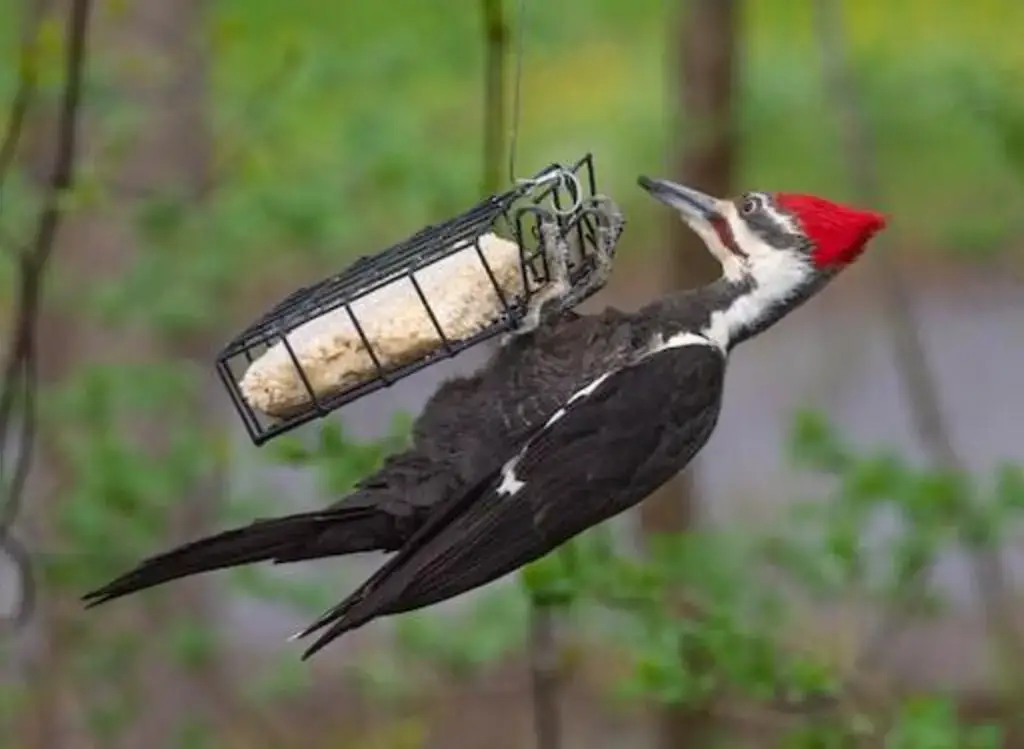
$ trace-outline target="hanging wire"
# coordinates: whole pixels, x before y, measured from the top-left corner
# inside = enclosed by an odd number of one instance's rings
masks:
[[[518,0],[517,14],[518,18],[516,36],[515,69],[513,87],[513,100],[508,167],[510,181],[516,184],[536,187],[555,182],[573,196],[573,203],[567,208],[563,209],[556,206],[552,209],[555,214],[561,216],[571,215],[581,207],[583,198],[582,187],[577,176],[572,170],[556,165],[537,176],[529,178],[517,178],[516,161],[521,115],[521,85],[523,73],[525,26],[526,22],[526,0]]]
[[[526,16],[526,9],[525,0],[518,0],[516,34],[515,71],[514,76],[512,117],[508,163],[509,178],[511,182],[515,183],[519,182],[516,175],[516,163],[518,134],[521,115],[521,87],[524,53],[524,28]]]

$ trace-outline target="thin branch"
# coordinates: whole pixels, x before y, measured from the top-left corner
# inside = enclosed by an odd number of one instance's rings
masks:
[[[0,142],[0,213],[3,206],[3,191],[7,179],[11,174],[29,113],[35,100],[38,86],[38,65],[36,37],[39,26],[39,19],[47,12],[50,2],[47,0],[39,13],[27,11],[23,20],[17,57],[18,57],[17,85],[12,97],[3,136]]]
[[[14,323],[14,330],[6,357],[0,394],[0,471],[4,470],[4,449],[19,395],[22,400],[18,457],[13,478],[5,493],[6,504],[0,507],[0,549],[10,553],[10,528],[18,512],[32,462],[36,422],[36,330],[45,274],[63,215],[63,198],[73,183],[76,162],[78,117],[84,73],[91,0],[73,0],[67,25],[66,40],[65,79],[57,121],[57,138],[52,170],[46,182],[46,201],[39,217],[34,239],[18,256],[19,276],[18,303]],[[25,604],[31,600],[32,581],[26,567],[22,571],[25,585],[14,621],[22,621],[27,614]],[[17,132],[5,136],[11,154],[16,152],[22,126],[17,116],[10,120]],[[22,72],[35,70],[30,62]],[[28,87],[34,88],[31,78]],[[23,79],[20,88],[27,86]]]
[[[529,595],[530,667],[531,689],[536,749],[560,749],[562,741],[559,705],[560,683],[558,643],[556,634],[557,610],[534,595]],[[483,187],[485,193],[494,193],[500,189],[502,158],[504,148],[505,92],[505,67],[508,43],[508,32],[502,0],[482,0],[483,21],[486,55],[485,69]],[[525,8],[524,0],[519,1],[517,67],[515,85],[516,101],[513,116],[513,128],[509,148],[509,179],[515,179],[515,155],[519,113],[519,88],[521,84]]]
[[[878,280],[897,367],[909,405],[915,431],[936,466],[963,475],[967,468],[953,446],[950,430],[941,407],[937,388],[911,307],[908,287],[890,246],[873,254]],[[834,109],[838,118],[851,180],[858,199],[871,203],[878,198],[878,174],[871,134],[862,117],[857,88],[845,52],[845,43],[839,2],[835,0],[815,0],[814,16],[827,92],[831,93]],[[982,597],[988,628],[999,644],[1016,657],[1022,652],[1008,606],[1006,574],[997,551],[976,550],[972,556],[975,582]],[[864,668],[875,662],[886,644],[902,625],[899,617],[894,615],[886,618],[869,640],[859,659],[859,667]],[[928,565],[912,570],[912,599],[920,598]]]
[[[561,685],[560,662],[556,624],[556,612],[552,607],[531,599],[530,614],[530,639],[531,689],[534,718],[536,749],[560,749],[562,742],[559,702]]]
[[[244,739],[245,747],[280,747],[286,745],[292,732],[270,712],[259,707],[251,708],[241,703],[234,687],[221,673],[204,675],[198,679],[205,695],[211,699],[220,717],[228,723],[236,734]],[[163,626],[158,621],[153,626]]]
[[[35,32],[34,28],[25,34],[27,38],[23,40],[19,57],[18,84],[12,99],[2,142],[0,142],[0,211],[3,205],[3,191],[8,177],[11,172],[28,114],[35,99],[37,84],[36,66],[33,60],[33,52],[34,46],[32,42]]]
[[[505,93],[505,69],[508,35],[502,0],[482,0],[485,46],[486,53],[485,68],[483,178],[483,191],[488,194],[497,192],[500,187],[504,148]]]

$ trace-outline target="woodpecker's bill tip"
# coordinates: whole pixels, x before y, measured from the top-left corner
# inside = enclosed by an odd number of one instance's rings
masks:
[[[642,175],[638,179],[638,184],[658,200],[674,208],[687,217],[708,221],[721,215],[719,201],[715,198],[692,188],[666,180],[647,177]]]

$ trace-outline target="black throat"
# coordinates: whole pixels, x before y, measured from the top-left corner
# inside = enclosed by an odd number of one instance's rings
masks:
[[[753,294],[757,289],[757,281],[749,275],[736,280],[723,277],[702,287],[671,293],[642,307],[636,314],[634,328],[638,342],[660,333],[666,337],[683,332],[699,332],[710,327],[713,314],[727,310],[744,297]],[[748,319],[742,326],[731,329],[728,343],[729,349],[769,328],[820,290],[831,279],[832,274],[816,274],[787,298],[778,300],[763,309],[756,319]]]

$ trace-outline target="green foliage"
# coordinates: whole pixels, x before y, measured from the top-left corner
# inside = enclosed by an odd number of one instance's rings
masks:
[[[47,571],[55,584],[81,589],[89,585],[100,574],[114,574],[133,557],[161,542],[168,525],[169,515],[214,466],[209,438],[192,429],[192,417],[177,405],[192,395],[197,382],[188,368],[169,369],[161,365],[106,364],[81,370],[75,379],[44,402],[47,421],[60,424],[59,445],[75,480],[60,504],[56,530],[68,550],[48,558]],[[151,419],[164,447],[157,453],[131,437],[129,424],[141,418]],[[90,565],[82,565],[80,555],[88,553]]]
[[[328,3],[300,0],[287,5],[259,0],[243,4],[216,1],[206,20],[212,70],[208,100],[214,139],[210,182],[200,199],[166,184],[139,196],[111,176],[145,119],[114,84],[112,59],[98,44],[88,83],[92,147],[67,207],[109,218],[127,212],[138,252],[123,276],[83,289],[78,278],[53,278],[52,289],[86,305],[72,310],[126,335],[141,331],[161,345],[187,340],[217,341],[240,321],[239,296],[275,281],[278,292],[463,209],[479,198],[483,52],[478,19],[461,0]],[[826,657],[780,647],[791,611],[782,589],[833,600],[853,591],[887,603],[904,603],[908,574],[951,547],[982,548],[1000,544],[1024,505],[1024,469],[1003,465],[990,482],[917,467],[891,452],[861,454],[813,415],[803,414],[794,426],[793,453],[801,466],[832,480],[831,501],[802,503],[771,533],[753,538],[737,533],[659,539],[647,556],[620,553],[606,527],[586,534],[524,570],[518,586],[490,589],[447,618],[426,611],[395,619],[399,651],[361,664],[362,683],[385,696],[403,695],[418,685],[407,664],[436,665],[467,676],[525,645],[529,606],[548,606],[609,648],[624,650],[635,666],[623,693],[669,703],[696,703],[724,693],[760,702],[836,695],[844,677]],[[1024,118],[1019,99],[1019,5],[1006,2],[998,13],[972,12],[970,3],[865,0],[848,6],[857,68],[883,165],[886,207],[899,216],[903,235],[928,246],[952,246],[974,258],[1004,252],[1021,230]],[[38,560],[52,590],[77,594],[165,546],[171,522],[198,485],[226,473],[229,437],[211,431],[196,410],[201,380],[193,365],[168,357],[142,366],[112,361],[79,370],[43,398],[47,431],[70,477],[53,517],[60,544]],[[566,0],[550,7],[529,3],[520,172],[594,151],[600,185],[632,216],[649,209],[633,180],[693,128],[665,129],[664,86],[636,83],[662,80],[667,9],[660,0]],[[746,3],[740,113],[743,184],[838,192],[835,142],[820,116],[820,89],[807,2]],[[90,696],[87,715],[99,745],[111,744],[139,709],[138,674],[146,632],[110,629],[85,616],[75,629],[68,678]],[[999,730],[961,726],[949,700],[930,696],[904,701],[892,716],[810,722],[787,737],[786,747],[848,746],[885,726],[887,747],[997,746]],[[282,436],[261,453],[279,464],[316,472],[323,493],[339,499],[408,439],[408,417],[402,415],[381,440],[357,440],[336,420],[322,423],[313,440]],[[231,591],[316,614],[336,601],[338,591],[251,567],[231,572]],[[176,614],[160,623],[164,650],[185,670],[201,671],[217,654],[217,635]],[[40,199],[23,173],[7,179],[0,207],[0,247],[20,247],[30,236]],[[253,704],[296,694],[310,686],[309,669],[289,654],[267,676],[246,686]],[[45,102],[59,84],[61,39],[57,22],[48,20],[37,43]],[[229,498],[240,523],[264,511],[263,497],[255,489]],[[24,692],[0,688],[0,722],[28,710]],[[901,518],[897,532],[869,547],[870,528],[885,515]],[[212,744],[205,726],[185,726],[181,746]],[[10,61],[17,23],[0,23],[0,49]],[[0,65],[0,93],[7,101],[16,65]],[[416,744],[423,726],[412,724],[396,743]],[[634,248],[651,238],[641,221],[633,223]],[[9,254],[0,252],[0,280],[9,288]],[[942,602],[916,602],[923,614]],[[138,439],[140,424],[158,439]]]
[[[284,658],[278,664],[265,675],[246,685],[244,692],[257,704],[281,700],[303,694],[312,686],[313,680],[307,664],[298,659],[292,658]]]
[[[581,627],[604,617],[604,627],[592,628],[604,645],[628,654],[634,666],[631,678],[618,686],[621,696],[692,705],[723,696],[770,705],[779,700],[796,705],[843,699],[850,677],[826,654],[781,645],[794,624],[787,588],[807,595],[837,599],[854,590],[873,595],[883,604],[905,605],[910,587],[907,571],[933,562],[937,554],[962,544],[972,547],[997,543],[1019,509],[1024,487],[1024,473],[1019,466],[1001,466],[991,491],[983,493],[964,477],[912,466],[891,452],[861,454],[841,439],[820,416],[803,412],[795,418],[791,444],[797,464],[831,477],[836,492],[829,502],[799,503],[774,533],[730,532],[658,537],[644,557],[617,552],[608,527],[596,528],[522,571],[520,591],[494,589],[488,602],[498,614],[490,618],[484,605],[473,608],[466,626],[426,614],[403,617],[398,624],[405,655],[434,661],[463,674],[503,656],[511,644],[522,644],[527,605],[552,607]],[[828,711],[812,714],[784,737],[782,747],[857,746],[880,735],[892,747],[999,746],[1001,728],[960,724],[950,697],[922,696],[891,703],[886,714],[854,713],[840,719]],[[893,510],[903,517],[903,527],[884,547],[866,550],[872,518]],[[976,528],[984,517],[985,534],[964,535],[964,529]],[[936,610],[916,604],[918,616]]]
[[[575,562],[572,545],[567,545],[562,551],[548,555],[526,566],[521,573],[522,584],[532,604],[539,607],[564,608],[571,605],[578,595],[578,589],[572,578],[572,567]]]
[[[887,746],[893,749],[994,749],[1004,746],[1002,729],[995,725],[969,726],[961,725],[956,714],[955,706],[946,698],[928,696],[908,699],[902,704],[893,726],[886,736]]]
[[[861,453],[847,443],[818,415],[804,411],[795,418],[790,442],[796,463],[831,479],[836,491],[828,502],[798,503],[776,532],[724,536],[706,531],[689,536],[660,539],[646,559],[603,553],[577,592],[577,600],[615,605],[627,618],[616,622],[615,642],[630,651],[635,665],[631,693],[672,703],[697,704],[715,695],[771,703],[780,698],[791,704],[812,704],[823,698],[841,699],[850,676],[826,658],[781,645],[790,626],[792,586],[805,596],[839,599],[852,592],[873,595],[884,605],[905,606],[920,595],[911,593],[911,575],[934,562],[938,554],[961,546],[971,550],[999,544],[1014,524],[1024,488],[1024,473],[1019,466],[1005,465],[998,470],[992,491],[983,491],[967,477],[913,466],[892,452]],[[853,746],[885,723],[885,746],[998,746],[1000,731],[996,726],[960,726],[949,698],[928,696],[893,705],[893,716],[859,716],[840,722],[812,718],[790,735],[785,746]],[[887,512],[902,518],[901,529],[884,543],[868,547],[872,521]],[[926,615],[936,608],[915,601],[917,615]]]
[[[618,552],[608,526],[596,528],[522,570],[518,587],[487,589],[461,613],[418,612],[395,619],[398,651],[370,654],[358,669],[361,685],[388,700],[407,697],[426,684],[409,669],[411,662],[437,666],[466,677],[525,645],[529,606],[549,607],[559,616],[572,618],[576,629],[629,656],[634,670],[616,691],[624,698],[694,705],[725,696],[771,706],[780,700],[796,706],[843,699],[851,676],[827,654],[782,644],[793,625],[790,593],[835,601],[854,591],[886,605],[907,606],[919,617],[934,613],[942,603],[936,596],[909,595],[911,575],[955,547],[981,548],[1000,543],[1024,501],[1024,468],[1010,464],[1000,466],[989,489],[962,475],[914,466],[892,451],[861,452],[843,440],[820,415],[802,411],[795,417],[790,442],[794,463],[830,479],[835,491],[828,501],[800,502],[770,533],[722,532],[655,538],[645,556]],[[891,747],[999,746],[1001,727],[960,724],[951,697],[927,695],[890,703],[884,713],[814,713],[783,736],[781,747],[853,747],[880,737]],[[356,473],[374,470],[388,450],[353,444],[339,427],[331,426],[313,448],[284,440],[277,455],[292,465],[319,465],[325,488],[351,487]],[[869,545],[874,521],[888,512],[901,518],[900,529],[880,542]],[[391,450],[401,446],[400,430],[391,436]]]
[[[436,613],[427,612],[410,614],[396,621],[400,657],[410,657],[441,666],[453,674],[467,676],[517,651],[525,643],[527,600],[517,589],[507,590],[493,589],[480,591],[478,599],[468,603],[469,611],[461,615],[454,615],[455,623],[438,618]]]
[[[336,420],[323,423],[320,427],[317,445],[307,446],[301,437],[284,435],[269,445],[272,457],[285,465],[315,469],[327,494],[341,496],[352,490],[358,480],[378,469],[383,463],[387,455],[397,452],[406,446],[412,417],[403,412],[397,412],[393,417],[388,433],[382,439],[370,441],[353,439],[346,434],[342,423]]]

